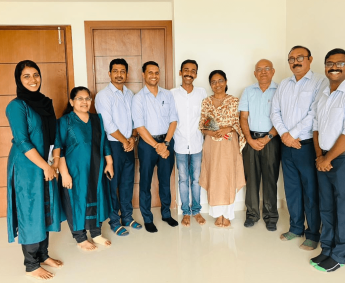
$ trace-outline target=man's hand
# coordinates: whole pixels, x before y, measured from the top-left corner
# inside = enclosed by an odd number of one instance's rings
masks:
[[[251,139],[253,138],[247,140],[247,141],[251,147],[255,150],[259,151],[263,149],[265,145],[265,144],[260,141],[258,140],[260,139]]]
[[[127,148],[126,149],[127,152],[129,152],[133,150],[135,145],[135,139],[134,137],[130,137],[128,140],[129,144]]]
[[[258,141],[264,145],[264,146],[270,142],[270,139],[267,134],[265,137],[256,139]]]
[[[167,152],[167,146],[163,143],[157,143],[159,144],[155,147],[157,154],[158,154],[162,156],[162,155],[166,150]]]
[[[169,149],[168,151],[167,149],[166,151],[160,154],[159,154],[162,158],[167,159],[169,157],[170,153]]]
[[[317,157],[316,160],[316,167],[318,171],[326,172],[330,171],[333,167],[326,157],[321,155],[322,156]]]
[[[285,132],[281,137],[283,143],[288,147],[292,147],[294,148],[299,149],[301,148],[300,139],[295,139],[291,136],[289,132]]]

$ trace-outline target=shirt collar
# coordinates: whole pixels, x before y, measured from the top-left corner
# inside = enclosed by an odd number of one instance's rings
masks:
[[[147,87],[146,84],[143,89],[144,93],[147,94],[152,94],[153,95]],[[157,96],[160,91],[161,93],[161,87],[158,86],[158,91]]]
[[[310,70],[300,79],[304,79],[305,78],[310,80],[313,76],[313,72]],[[294,81],[295,83],[297,82],[294,74],[293,76],[291,76],[290,80]]]
[[[108,86],[109,86],[109,87],[113,93],[120,92],[122,92],[118,89],[110,82]],[[123,86],[123,94],[126,94],[127,90],[127,88],[124,84]]]
[[[278,86],[277,83],[276,83],[273,81],[271,81],[270,86],[269,85],[268,89],[277,89]],[[254,84],[255,89],[256,88],[259,88],[260,89],[259,83],[258,82]]]
[[[195,89],[195,86],[193,86],[193,88],[192,92],[188,94],[186,90],[182,87],[182,86],[181,84],[179,88],[181,92],[182,91],[184,94],[188,95],[186,94],[191,95],[192,95]]]
[[[338,92],[339,91],[345,93],[345,79],[338,87],[336,91]],[[323,93],[327,95],[328,96],[330,96],[330,85],[329,85],[324,89]]]

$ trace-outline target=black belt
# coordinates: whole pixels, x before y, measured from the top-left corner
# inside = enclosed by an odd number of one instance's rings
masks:
[[[308,139],[300,141],[300,144],[303,145],[311,143],[313,143],[313,138],[309,138],[311,139]]]
[[[161,134],[163,135],[152,135],[153,138],[159,140],[164,140],[166,138],[166,134]]]
[[[324,156],[330,151],[327,150],[322,150],[322,155]],[[339,155],[340,156],[341,156],[345,155],[345,152],[344,152]]]
[[[260,132],[250,131],[251,137],[254,139],[260,138],[264,137],[270,133],[266,132]]]

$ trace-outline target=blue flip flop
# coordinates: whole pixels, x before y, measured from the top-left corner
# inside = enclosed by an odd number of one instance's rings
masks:
[[[142,225],[137,222],[134,220],[131,222],[127,222],[123,225],[126,226],[128,226],[138,230],[142,228]]]
[[[112,230],[114,231],[116,235],[121,236],[125,236],[129,235],[129,232],[122,226],[119,225],[117,226]]]

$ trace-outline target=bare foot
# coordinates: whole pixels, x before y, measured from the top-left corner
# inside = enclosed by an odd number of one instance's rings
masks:
[[[48,280],[52,279],[55,275],[52,273],[48,271],[41,267],[39,267],[39,268],[31,272],[26,272],[26,275],[32,277],[36,279],[44,280]]]
[[[219,227],[223,227],[223,216],[221,216],[217,218],[215,222],[215,226]]]
[[[48,259],[41,263],[41,265],[47,265],[51,267],[60,268],[62,268],[63,264],[63,262],[62,261],[51,258],[48,258]]]
[[[194,215],[194,217],[196,220],[200,225],[204,225],[206,222],[206,220],[202,217],[200,213],[196,215]]]
[[[86,240],[82,242],[77,244],[82,250],[88,251],[92,251],[98,248],[96,247],[98,246],[96,246],[87,240]]]
[[[230,220],[223,217],[223,227],[230,227],[231,225],[231,224]]]
[[[181,223],[183,226],[188,227],[190,226],[190,215],[184,215],[182,220]]]
[[[101,245],[109,247],[110,245],[111,247],[111,241],[105,238],[101,235],[98,236],[94,238],[93,239],[94,242]]]

